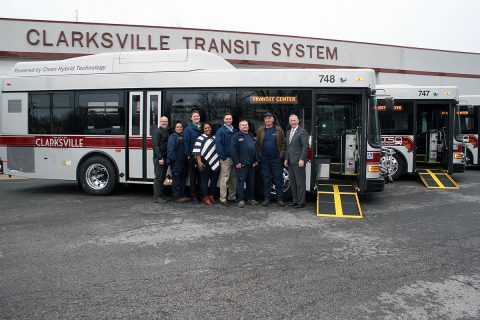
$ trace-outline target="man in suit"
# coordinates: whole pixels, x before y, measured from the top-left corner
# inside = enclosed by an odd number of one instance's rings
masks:
[[[305,207],[306,183],[306,177],[305,166],[307,157],[308,141],[308,134],[306,130],[299,126],[299,120],[296,114],[292,114],[289,118],[289,122],[291,129],[287,131],[286,137],[287,139],[287,145],[284,164],[288,169],[290,182],[292,193],[292,202],[290,205],[297,209]]]

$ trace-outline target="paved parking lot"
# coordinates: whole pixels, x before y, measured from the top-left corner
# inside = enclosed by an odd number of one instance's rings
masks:
[[[23,179],[0,179],[0,319],[251,319],[478,319],[480,315],[480,196],[480,170],[470,170],[465,174],[455,176],[461,190],[428,190],[412,177],[387,186],[385,192],[362,197],[363,219],[316,218],[312,199],[305,210],[257,206],[244,208],[169,203],[158,205],[151,203],[151,186],[131,186],[110,197],[94,197],[83,194],[74,183]]]

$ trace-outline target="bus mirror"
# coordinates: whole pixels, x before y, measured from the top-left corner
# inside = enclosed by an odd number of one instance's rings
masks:
[[[387,110],[393,110],[394,108],[394,99],[391,97],[385,97],[384,100],[384,104]]]

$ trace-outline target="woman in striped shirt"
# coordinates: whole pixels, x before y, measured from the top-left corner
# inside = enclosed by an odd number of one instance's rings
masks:
[[[212,125],[209,123],[205,123],[203,127],[203,133],[196,139],[192,153],[195,157],[198,168],[200,172],[201,180],[201,190],[203,198],[202,202],[208,205],[215,205],[214,196],[216,190],[220,166],[218,154],[216,153],[215,146],[215,138],[212,134]]]

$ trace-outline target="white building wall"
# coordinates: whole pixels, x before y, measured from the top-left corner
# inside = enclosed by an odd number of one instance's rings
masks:
[[[308,68],[372,68],[377,72],[378,82],[383,84],[396,83],[407,83],[415,85],[455,85],[459,87],[462,94],[480,94],[480,53],[470,53],[405,47],[323,39],[224,31],[104,24],[25,20],[0,18],[0,74],[4,74],[15,62],[36,59],[50,60],[95,53],[120,51],[175,49],[202,49],[219,55],[238,67],[270,67],[281,68],[285,67]]]

